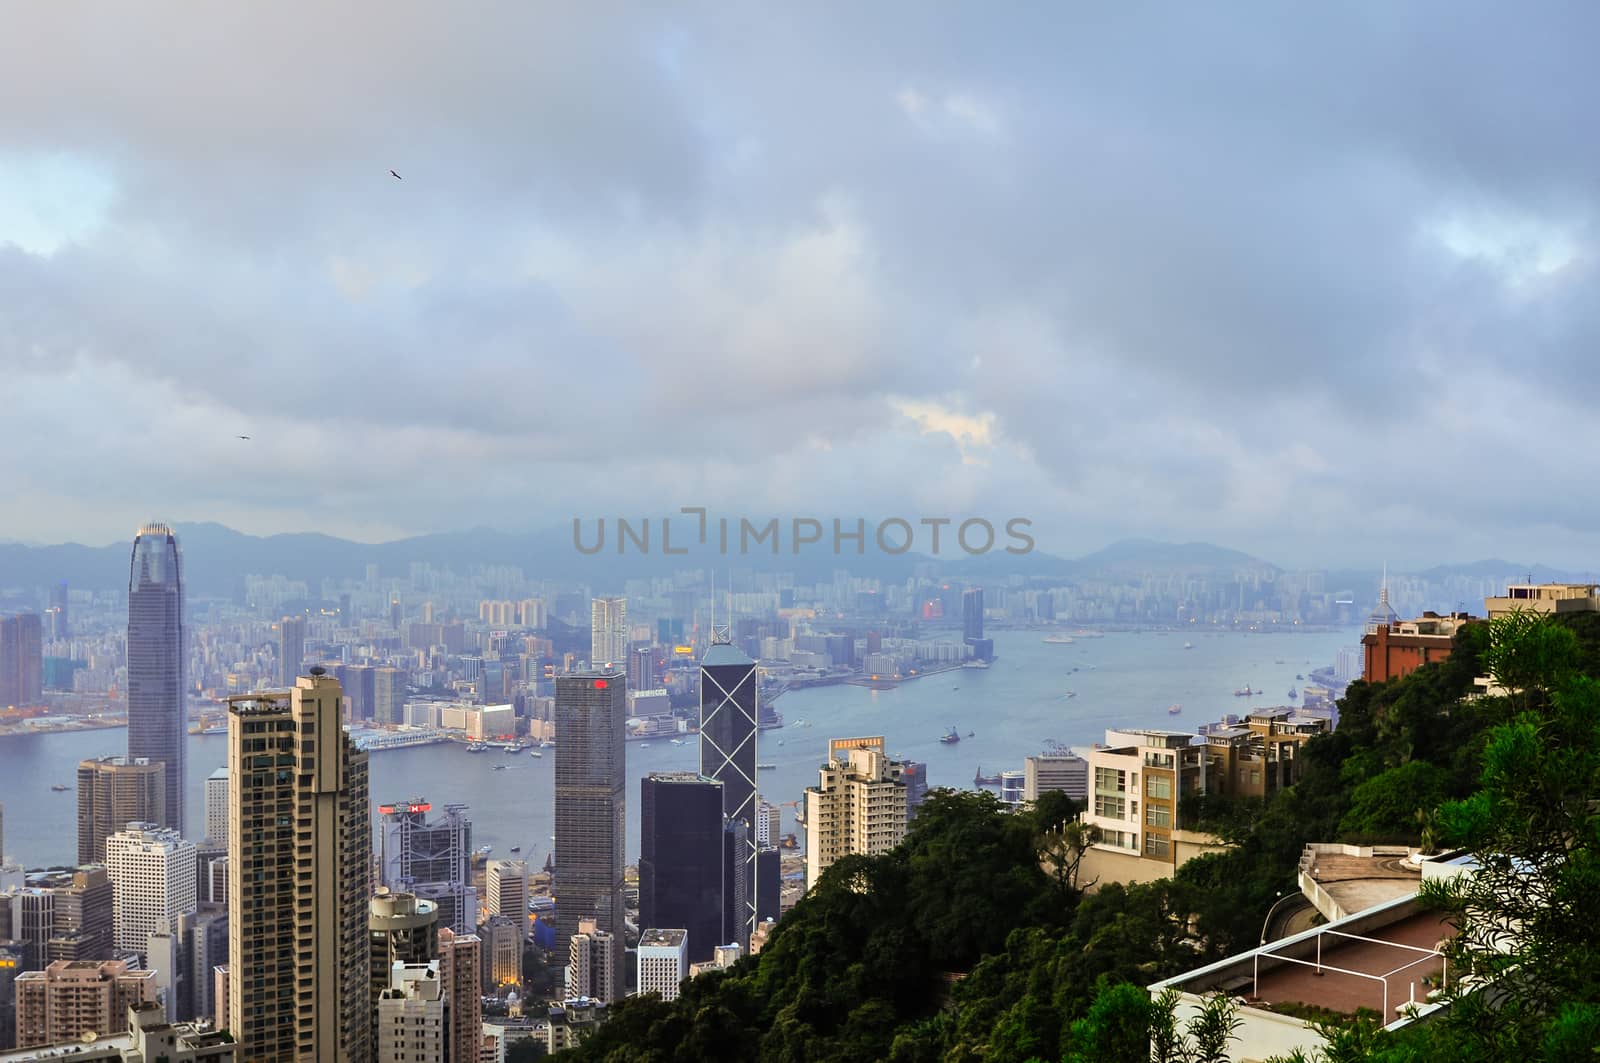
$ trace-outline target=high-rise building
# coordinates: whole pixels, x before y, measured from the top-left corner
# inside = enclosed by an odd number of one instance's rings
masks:
[[[278,683],[285,687],[292,686],[299,673],[304,660],[304,649],[307,623],[304,616],[291,617],[286,615],[279,623],[278,658]]]
[[[781,808],[758,797],[756,817],[756,837],[758,849],[777,845],[781,837]]]
[[[745,860],[748,843],[749,833],[744,823],[736,819],[725,819],[723,831],[723,909],[722,932],[719,939],[720,944],[734,943],[742,948],[746,946],[745,936],[752,931],[747,919],[748,909],[753,907],[754,883],[756,864]]]
[[[621,969],[624,919],[625,742],[626,704],[624,675],[615,671],[562,675],[556,679],[555,850],[559,855],[553,879],[553,892],[557,905],[557,950],[564,950],[580,919],[595,918],[599,929],[612,933],[617,954],[613,969]]]
[[[399,725],[404,723],[404,706],[406,690],[405,672],[393,667],[378,667],[373,672],[374,697],[373,702],[373,723],[379,726]]]
[[[1025,758],[1023,800],[1029,802],[1036,801],[1041,794],[1054,791],[1064,792],[1071,799],[1081,802],[1086,800],[1088,785],[1088,762],[1082,757],[1067,752],[1054,752]]]
[[[692,772],[652,773],[641,780],[641,848],[638,868],[640,926],[647,929],[682,928],[687,935],[687,955],[692,963],[710,960],[716,945],[723,943],[723,784]]]
[[[369,901],[370,967],[372,986],[372,1006],[376,1010],[382,993],[391,987],[391,970],[395,965],[422,964],[437,960],[439,954],[438,943],[437,913],[432,903],[410,894],[381,891]]]
[[[178,917],[197,910],[196,851],[194,844],[182,838],[176,831],[146,823],[129,823],[126,829],[111,834],[106,841],[106,869],[113,882],[115,943],[117,948],[145,955],[150,936],[155,933],[172,933]]]
[[[528,864],[522,860],[494,860],[488,862],[486,868],[486,905],[488,913],[506,916],[516,924],[520,934],[525,940],[528,926]]]
[[[79,762],[77,774],[78,864],[103,863],[106,859],[106,839],[131,823],[162,823],[165,819],[165,765],[145,759],[121,756],[108,756]]]
[[[87,1063],[236,1063],[235,1047],[223,1032],[192,1023],[170,1021],[167,1012],[158,1001],[148,999],[142,1003],[130,1005],[115,1016],[110,1034],[91,1036],[87,1035],[0,1056],[4,1063],[31,1063],[48,1060],[69,1060]]]
[[[578,932],[571,936],[569,945],[568,996],[593,999],[608,1004],[614,1003],[619,997],[618,962],[623,953],[613,935],[598,928],[594,919],[586,918],[579,921]]]
[[[742,855],[746,867],[740,878],[747,890],[754,890],[756,853],[756,789],[759,704],[755,662],[727,641],[727,631],[718,631],[700,663],[700,773],[722,783],[724,816],[744,824],[745,849]],[[738,939],[746,945],[756,923],[755,899],[752,891],[743,899],[746,927]],[[700,947],[691,940],[691,950]]]
[[[171,527],[153,522],[140,529],[133,543],[128,592],[127,669],[128,756],[166,764],[164,818],[158,824],[183,831],[185,823],[183,800],[185,777],[186,713],[186,654],[181,551]]]
[[[413,797],[407,802],[378,805],[380,853],[379,870],[380,884],[396,892],[408,892],[435,904],[439,926],[464,936],[475,932],[478,915],[477,893],[471,878],[471,824],[464,814],[468,806],[457,804],[446,805],[444,815],[429,822],[427,816],[433,807],[423,797]]]
[[[0,923],[6,924],[0,935],[15,941],[23,956],[23,967],[36,971],[57,960],[99,960],[114,955],[114,888],[104,865],[94,864],[68,871],[55,871],[35,879],[32,885],[10,888],[0,893]]]
[[[917,808],[925,798],[929,789],[926,762],[902,761],[902,777],[907,789],[907,810],[908,820],[914,816]]]
[[[447,1000],[447,1060],[473,1060],[481,1042],[482,1006],[480,963],[481,940],[474,934],[460,935],[442,927],[439,932],[439,961],[440,977]]]
[[[367,1060],[371,1033],[368,903],[371,860],[367,754],[358,751],[341,726],[341,686],[318,667],[289,690],[229,698],[229,1027],[245,1059]]]
[[[436,960],[423,963],[394,962],[385,972],[384,985],[376,1005],[375,1060],[379,1063],[446,1063],[449,1026],[448,999]]]
[[[228,769],[223,765],[211,773],[206,780],[204,793],[205,839],[225,845],[227,837],[228,793]]]
[[[128,1009],[153,998],[154,971],[130,970],[122,960],[100,960],[56,961],[41,971],[25,972],[16,978],[17,1010],[17,1048],[24,1048],[84,1041],[85,1035],[111,1036],[126,1029]]]
[[[42,625],[38,614],[25,613],[0,617],[0,708],[37,705],[41,702],[43,687],[43,660]]]
[[[627,658],[627,642],[626,599],[621,597],[598,597],[591,601],[591,641],[590,662],[592,669],[609,671],[612,667],[625,665]]]
[[[63,580],[52,586],[50,593],[50,637],[54,640],[66,640],[71,638],[69,616],[69,587],[67,582]]]
[[[637,646],[628,653],[628,688],[630,692],[639,692],[656,688],[654,650],[649,646]]]
[[[804,790],[807,887],[814,886],[826,869],[845,854],[876,855],[889,851],[904,839],[907,824],[906,793],[901,764],[887,757],[882,736],[830,740],[827,762],[819,769],[819,784]]]
[[[347,665],[336,670],[342,690],[349,703],[349,718],[353,721],[368,721],[374,718],[376,684],[374,667],[368,665]]]
[[[478,936],[481,940],[483,991],[487,993],[520,984],[522,975],[521,963],[522,941],[512,920],[504,915],[491,915],[479,928]]]
[[[969,587],[962,594],[963,641],[974,641],[983,639],[984,603],[984,596],[982,587]]]
[[[782,915],[782,890],[781,851],[774,846],[760,848],[757,856],[755,889],[758,925],[767,921],[777,921]]]
[[[658,993],[665,1002],[677,999],[681,983],[688,977],[689,963],[686,947],[686,930],[669,928],[665,929],[644,929],[637,950],[637,990],[639,994]]]

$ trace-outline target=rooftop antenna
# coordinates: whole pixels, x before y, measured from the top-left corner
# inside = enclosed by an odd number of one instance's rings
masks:
[[[716,597],[714,568],[711,572],[711,615],[710,619],[711,645],[732,643],[728,627],[718,627],[715,622],[715,603]]]

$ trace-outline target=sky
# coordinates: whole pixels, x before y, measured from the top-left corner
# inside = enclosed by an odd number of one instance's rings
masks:
[[[769,516],[1031,519],[1040,549],[1078,555],[1125,536],[1219,542],[1288,564],[1454,561],[1490,556],[1580,565],[1600,546],[1600,449],[1590,445],[1600,319],[1596,265],[1600,8],[1580,3],[1102,4],[359,4],[195,5],[30,4],[11,13],[0,54],[0,540],[113,542],[148,520],[218,521],[251,533],[312,530],[371,541],[483,525],[517,530],[696,507]]]

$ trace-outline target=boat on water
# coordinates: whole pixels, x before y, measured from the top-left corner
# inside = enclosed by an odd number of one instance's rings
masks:
[[[471,742],[466,746],[466,751],[470,753],[481,753],[486,752],[488,748],[487,744],[479,742]]]
[[[1059,634],[1045,636],[1041,641],[1046,644],[1059,644],[1061,645],[1072,644],[1076,641],[1072,636]]]
[[[975,737],[975,732],[973,731],[969,731],[967,737],[970,738]]]
[[[1250,686],[1247,685],[1237,689],[1232,693],[1237,697],[1246,697],[1260,695],[1260,691],[1253,690]]]
[[[669,744],[674,745],[683,745],[684,743],[682,739],[675,739],[669,739]],[[781,745],[781,739],[780,742]]]
[[[496,771],[504,771],[508,769],[508,766],[504,764],[496,764],[498,765],[493,765],[491,770]]]
[[[638,747],[642,749],[649,748],[649,742],[641,742]]]
[[[1193,649],[1193,642],[1186,641],[1183,646],[1183,649],[1188,650]]]
[[[1297,689],[1291,686],[1286,697],[1292,700],[1298,698],[1299,696]]]
[[[947,731],[939,740],[942,744],[957,744],[961,739],[959,734],[955,727],[950,727]]]
[[[55,792],[65,792],[70,791],[72,787],[62,784],[55,784],[51,786],[51,790]]]
[[[486,856],[493,851],[493,846],[483,846],[476,850],[476,855],[481,856]]]
[[[1065,691],[1063,697],[1069,699],[1074,698],[1077,696],[1075,691],[1069,689]]]
[[[757,770],[771,770],[777,766],[772,763],[761,763],[757,764]]]
[[[963,662],[962,667],[965,669],[984,670],[990,667],[989,662],[975,659]]]
[[[1296,674],[1295,679],[1298,681],[1304,681],[1304,674]]]
[[[536,749],[529,752],[530,757],[535,758],[542,758],[543,755],[541,751]]]
[[[510,847],[509,851],[514,854],[522,852],[522,847],[519,845],[515,845]]]
[[[977,769],[974,779],[974,785],[979,786],[998,786],[1001,782],[1001,776],[997,774],[987,776],[982,773],[980,765]]]
[[[1168,715],[1177,715],[1181,713],[1182,709],[1181,704],[1175,703],[1167,708]]]
[[[553,741],[547,740],[543,740],[538,743],[539,749],[544,749],[553,748],[555,744]]]

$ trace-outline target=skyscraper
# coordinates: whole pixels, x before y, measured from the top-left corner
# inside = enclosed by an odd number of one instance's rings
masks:
[[[50,638],[57,640],[70,639],[69,606],[69,584],[64,580],[51,587],[49,612],[50,618]]]
[[[902,777],[902,765],[886,757],[882,736],[830,740],[828,759],[819,772],[819,784],[804,791],[807,888],[814,886],[824,871],[843,855],[878,855],[889,851],[905,839],[907,819],[907,789]]]
[[[215,770],[206,780],[204,794],[205,838],[210,841],[225,846],[227,837],[228,795],[228,770],[225,765]]]
[[[984,598],[982,587],[969,587],[962,594],[963,641],[975,641],[983,638]]]
[[[557,951],[564,952],[581,919],[594,918],[600,930],[611,932],[615,955],[613,969],[622,970],[624,913],[625,741],[626,704],[624,676],[619,671],[561,675],[556,680],[555,849],[556,865],[552,890],[557,904]]]
[[[627,643],[626,599],[622,597],[598,597],[591,601],[591,642],[590,665],[597,670],[609,670],[612,666],[626,665]]]
[[[374,1059],[379,1063],[444,1063],[448,1058],[446,1045],[449,1027],[448,1001],[436,961],[426,963],[397,962],[383,971],[383,984],[375,1010]]]
[[[129,576],[127,655],[128,755],[166,764],[164,817],[159,824],[183,831],[185,821],[183,799],[185,774],[186,704],[184,596],[181,574],[181,552],[174,532],[165,524],[153,523],[141,527],[134,541]]]
[[[620,941],[614,940],[616,936],[598,928],[594,919],[585,918],[579,921],[578,931],[572,936],[569,945],[568,993],[570,997],[594,999],[607,1004],[613,1003],[620,997],[618,977],[622,972],[618,965],[624,953]]]
[[[109,756],[80,762],[77,770],[78,860],[79,865],[106,862],[106,839],[132,822],[159,823],[165,819],[165,766],[161,763],[121,756]]]
[[[370,966],[372,1007],[377,1010],[379,998],[390,985],[390,969],[396,964],[424,964],[438,959],[437,912],[432,903],[406,893],[395,893],[383,890],[369,901]]]
[[[145,955],[152,933],[172,934],[179,917],[197,910],[196,851],[194,844],[183,839],[176,831],[136,822],[106,838],[106,869],[113,882],[115,947]]]
[[[369,1057],[371,1022],[368,904],[371,857],[367,754],[357,750],[342,728],[340,685],[316,666],[290,690],[229,698],[229,815],[228,819],[229,1029],[238,1042],[240,1058],[366,1061]]]
[[[440,978],[447,1001],[447,1060],[475,1060],[481,1042],[482,1008],[480,961],[481,940],[475,935],[458,935],[442,927],[439,932],[439,960]]]
[[[628,657],[628,688],[630,692],[637,692],[656,688],[654,650],[649,646],[638,646],[630,651]]]
[[[526,938],[528,926],[528,864],[522,860],[494,860],[487,863],[486,870],[486,907],[490,914],[504,915],[514,921],[521,937]]]
[[[306,619],[302,616],[297,617],[284,617],[279,625],[278,659],[279,673],[278,682],[285,687],[292,686],[303,662],[306,630]]]
[[[426,816],[433,808],[423,797],[414,797],[407,802],[378,805],[380,850],[379,874],[382,885],[396,892],[409,892],[434,903],[438,914],[438,925],[463,936],[474,933],[477,923],[477,894],[470,875],[471,843],[471,824],[464,814],[468,806],[457,804],[446,805],[444,815],[429,822]]]
[[[24,613],[0,617],[0,707],[34,705],[40,703],[43,687],[42,626],[38,614]]]
[[[373,673],[374,693],[373,722],[379,726],[404,724],[404,705],[406,690],[405,673],[394,667],[377,667]]]
[[[742,941],[746,945],[757,921],[753,889],[757,851],[756,806],[757,743],[759,711],[755,662],[728,642],[726,631],[718,631],[700,664],[700,773],[722,783],[724,816],[744,824],[744,872],[739,878],[747,892],[744,902],[746,915]],[[691,936],[690,949],[699,948]]]
[[[641,929],[683,929],[687,935],[687,954],[690,962],[709,962],[716,946],[723,941],[723,784],[693,772],[652,773],[641,781],[641,846],[639,866],[639,913]]]

